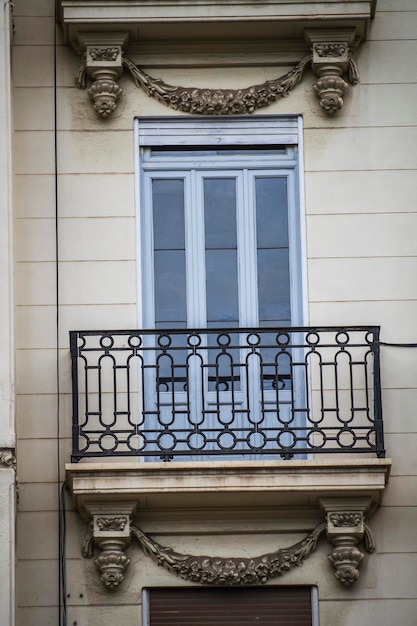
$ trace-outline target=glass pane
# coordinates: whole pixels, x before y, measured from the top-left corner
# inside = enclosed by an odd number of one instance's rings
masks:
[[[258,286],[259,308],[259,318],[260,322],[268,320],[286,320],[290,319],[290,290],[288,249],[260,249],[257,254],[258,260]]]
[[[287,181],[285,177],[257,177],[255,182],[257,241],[257,258],[259,323],[280,320],[286,324],[291,317],[290,298],[289,254],[288,218]]]
[[[267,248],[288,247],[288,223],[287,180],[283,177],[268,177],[262,178],[260,177],[255,179],[256,201],[257,243],[259,248]]]
[[[207,321],[212,322],[228,322],[231,324],[238,322],[238,297],[237,274],[237,257],[236,250],[206,250],[206,277],[207,299]]]
[[[153,179],[152,184],[154,247],[155,312],[155,324],[170,322],[174,326],[186,321],[186,278],[184,204],[184,181],[180,179]]]
[[[184,201],[184,180],[180,179],[153,179],[152,184],[153,218],[154,238],[154,249],[185,249]]]
[[[172,325],[177,326],[179,322],[186,322],[186,285],[185,262],[185,250],[155,250],[154,255],[155,289],[155,323],[172,321]]]
[[[207,322],[220,322],[234,324],[238,323],[237,246],[236,217],[236,178],[206,178],[203,183],[204,187],[204,202],[206,283],[207,305]]]
[[[204,208],[205,230],[206,249],[215,248],[236,248],[237,243],[236,226],[236,179],[226,179],[214,178],[212,179],[204,179]]]

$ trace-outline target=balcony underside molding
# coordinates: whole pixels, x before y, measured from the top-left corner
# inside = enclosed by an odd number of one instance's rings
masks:
[[[205,508],[218,509],[228,509],[259,506],[285,510],[321,508],[320,501],[324,498],[366,498],[370,501],[366,511],[371,512],[379,506],[389,475],[391,463],[390,459],[324,460],[237,462],[139,463],[84,463],[66,465],[67,485],[73,496],[75,505],[83,517],[89,519],[91,503],[127,500],[134,502],[137,510],[164,509],[183,507],[189,510]]]
[[[195,41],[210,40],[217,41],[235,39],[245,40],[266,39],[303,40],[305,28],[312,24],[316,28],[354,28],[360,41],[366,40],[371,20],[375,14],[376,0],[334,0],[330,2],[319,0],[270,0],[260,3],[243,3],[238,0],[207,0],[196,3],[192,0],[182,0],[180,12],[177,0],[164,1],[156,0],[59,0],[60,17],[68,43],[75,44],[79,31],[128,30],[131,43],[143,41]]]
[[[290,91],[301,79],[309,55],[313,55],[312,69],[319,79],[313,87],[325,112],[332,114],[339,111],[343,105],[343,97],[349,86],[357,83],[358,77],[352,54],[367,37],[375,3],[370,0],[320,2],[273,0],[260,4],[246,5],[233,1],[192,3],[184,0],[181,13],[175,3],[110,1],[106,2],[83,0],[60,0],[61,18],[66,40],[81,58],[81,66],[77,80],[79,85],[84,82],[83,73],[91,82],[89,93],[97,113],[105,119],[113,112],[122,93],[118,80],[124,68],[130,73],[136,85],[167,106],[188,113],[224,115],[234,113],[248,113],[273,102]],[[152,78],[130,60],[131,55],[141,54],[141,44],[154,49],[154,54],[160,57],[162,46],[166,51],[172,45],[171,58],[181,54],[193,58],[215,43],[217,54],[226,52],[233,45],[235,50],[227,64],[233,66],[236,53],[249,57],[255,42],[271,42],[272,47],[279,45],[284,51],[284,57],[278,53],[274,55],[274,65],[283,65],[290,51],[297,51],[297,64],[288,74],[267,82],[237,90],[208,89],[203,84],[188,88],[167,85],[159,78]]]
[[[326,531],[327,539],[334,546],[328,558],[340,583],[348,587],[359,578],[359,566],[364,557],[361,547],[370,554],[376,549],[367,521],[381,501],[390,470],[389,459],[337,461],[329,460],[313,461],[216,462],[115,464],[93,463],[68,464],[66,468],[68,486],[80,515],[92,524],[83,545],[83,557],[93,558],[103,584],[109,590],[116,590],[123,581],[130,560],[124,552],[133,538],[138,542],[146,556],[184,580],[202,584],[227,585],[264,584],[270,578],[283,575],[295,565],[299,565],[314,552],[320,535]],[[302,540],[292,546],[280,547],[276,552],[245,558],[182,554],[171,547],[163,546],[141,530],[144,512],[150,509],[158,516],[182,507],[191,520],[194,510],[223,510],[226,515],[235,505],[241,509],[246,506],[259,509],[259,515],[268,516],[268,506],[274,515],[293,516],[296,509],[299,519],[305,513],[307,529],[311,523],[311,509],[317,509],[317,523]]]

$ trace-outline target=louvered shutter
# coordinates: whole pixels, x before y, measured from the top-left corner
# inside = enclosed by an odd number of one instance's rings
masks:
[[[155,588],[149,590],[149,606],[150,626],[214,626],[245,626],[251,624],[266,626],[312,626],[311,587],[275,587],[262,587],[240,588]]]

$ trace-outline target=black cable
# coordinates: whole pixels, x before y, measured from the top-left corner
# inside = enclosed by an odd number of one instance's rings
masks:
[[[59,537],[60,544],[59,546],[60,592],[61,599],[60,610],[60,624],[62,618],[62,625],[65,626],[67,622],[66,617],[66,568],[65,564],[66,556],[66,517],[65,494],[66,483],[64,481],[61,486],[60,492],[59,513],[59,526],[60,530]]]
[[[383,346],[387,347],[406,348],[417,348],[417,343],[400,343],[384,342],[380,341],[380,345]]]
[[[56,336],[56,426],[57,448],[57,477],[59,514],[58,525],[58,592],[59,622],[60,626],[66,626],[66,583],[65,560],[65,532],[66,528],[65,519],[65,482],[61,487],[60,471],[61,467],[60,444],[60,374],[59,351],[60,320],[59,299],[59,213],[58,208],[59,204],[58,191],[58,136],[57,127],[58,123],[57,114],[57,39],[58,17],[58,4],[56,0],[54,11],[54,182],[55,204],[55,284]]]

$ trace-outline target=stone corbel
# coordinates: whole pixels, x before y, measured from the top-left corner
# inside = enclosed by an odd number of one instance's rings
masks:
[[[112,590],[123,581],[126,569],[130,563],[130,559],[125,555],[124,551],[130,543],[131,531],[131,517],[135,507],[134,503],[116,503],[112,505],[96,505],[87,508],[91,514],[92,522],[92,527],[83,544],[83,556],[87,558],[93,558],[95,545],[101,552],[94,562],[100,573],[100,578],[107,589]]]
[[[368,499],[346,500],[330,499],[320,501],[322,506],[326,513],[327,529],[327,538],[334,546],[333,551],[328,557],[335,570],[335,577],[343,584],[349,586],[359,578],[359,566],[364,556],[363,552],[358,548],[358,544],[363,543],[365,550],[370,553],[375,550],[375,543],[371,531],[365,522],[366,514],[370,503]]]
[[[77,80],[80,84],[85,82],[87,77],[93,82],[87,92],[93,101],[94,110],[102,117],[106,118],[113,113],[116,108],[118,100],[124,91],[117,83],[123,71],[122,60],[124,47],[128,38],[128,33],[106,33],[83,33],[79,35],[79,41],[81,48],[85,53],[85,57],[80,69]]]
[[[318,76],[318,81],[314,84],[313,88],[319,99],[321,107],[329,114],[333,114],[339,111],[343,105],[343,97],[349,88],[349,83],[342,77],[346,74],[350,83],[355,84],[359,81],[356,66],[351,55],[355,40],[355,29],[349,29],[337,31],[321,31],[307,30],[305,34],[306,40],[311,44],[312,56],[312,69],[314,74]]]

